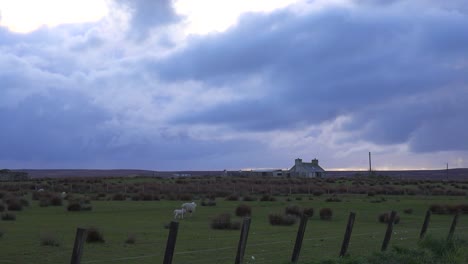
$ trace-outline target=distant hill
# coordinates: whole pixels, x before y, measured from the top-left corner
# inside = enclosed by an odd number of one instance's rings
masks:
[[[223,171],[161,171],[121,169],[113,170],[97,170],[75,169],[61,169],[43,170],[28,169],[24,170],[15,170],[18,171],[27,172],[31,178],[50,178],[73,177],[133,177],[137,176],[150,177],[162,177],[185,176],[207,176],[205,175],[215,176],[222,175]],[[447,170],[400,170],[398,171],[375,171],[376,175],[381,175],[393,177],[397,177],[413,179],[447,179]],[[461,179],[468,180],[468,168],[461,168],[457,169],[448,169],[448,180],[457,180]],[[365,176],[369,173],[366,171],[327,171],[327,177],[347,177],[359,175]],[[233,171],[234,175],[237,171]]]

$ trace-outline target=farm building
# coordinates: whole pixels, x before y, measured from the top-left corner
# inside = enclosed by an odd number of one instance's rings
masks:
[[[283,173],[286,172],[281,170],[281,169],[253,169],[255,170],[251,170],[241,171],[241,175],[243,175],[251,177],[276,177],[283,176]]]
[[[304,162],[300,159],[299,158],[295,160],[295,164],[289,171],[289,175],[292,177],[324,177],[326,174],[325,170],[319,166],[318,161],[317,159],[313,159],[310,163]]]

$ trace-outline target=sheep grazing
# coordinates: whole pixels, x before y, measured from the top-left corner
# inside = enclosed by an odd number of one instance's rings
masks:
[[[190,212],[190,217],[194,211],[195,213],[196,206],[197,206],[195,202],[190,202],[192,203],[186,203],[182,204],[182,208],[184,208],[189,214]]]
[[[61,196],[62,199],[65,199],[67,195],[67,193],[66,192],[62,192],[60,196]]]
[[[186,209],[182,208],[183,209],[175,209],[174,212],[174,219],[177,219],[178,215],[179,217],[179,218],[183,219],[184,214],[186,213]]]

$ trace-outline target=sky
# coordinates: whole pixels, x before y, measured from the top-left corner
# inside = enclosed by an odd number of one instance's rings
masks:
[[[372,165],[376,170],[419,169],[439,169],[468,167],[468,2],[464,0],[211,0],[40,0],[0,0],[0,168],[23,169],[75,168],[80,169],[227,170],[254,168],[290,168],[297,157],[307,161],[317,158],[324,169],[368,169],[368,153],[372,151]]]

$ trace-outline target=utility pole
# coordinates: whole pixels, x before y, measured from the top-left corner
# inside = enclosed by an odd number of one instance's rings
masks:
[[[370,177],[372,173],[371,158],[371,152],[369,152],[369,175]]]
[[[448,162],[446,165],[446,180],[448,181],[449,172],[448,167]]]

